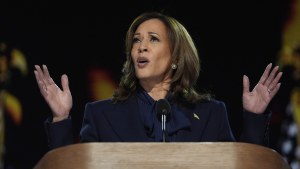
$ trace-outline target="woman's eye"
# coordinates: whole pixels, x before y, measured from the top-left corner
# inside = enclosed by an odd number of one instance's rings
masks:
[[[159,39],[157,37],[153,36],[152,35],[150,40],[153,41],[159,41]]]
[[[140,40],[137,38],[133,38],[132,42],[135,43],[139,42]]]

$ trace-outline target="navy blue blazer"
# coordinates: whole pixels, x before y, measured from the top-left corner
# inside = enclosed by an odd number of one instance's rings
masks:
[[[224,102],[212,99],[212,100],[198,103],[193,107],[178,106],[183,111],[192,124],[190,128],[185,130],[180,130],[176,135],[176,142],[205,142],[228,141],[239,141],[263,145],[267,145],[268,133],[268,125],[271,113],[265,113],[260,115],[249,112],[243,112],[243,129],[240,138],[236,139],[233,134],[228,119],[227,111]],[[137,106],[137,98],[134,94],[130,98],[123,102],[113,103],[111,99],[102,100],[89,103],[86,104],[82,126],[80,133],[80,142],[148,142],[152,140],[147,135],[139,112]],[[49,148],[51,149],[74,143],[74,139],[72,131],[72,122],[71,118],[51,124],[50,117],[45,123],[46,132],[48,137]]]

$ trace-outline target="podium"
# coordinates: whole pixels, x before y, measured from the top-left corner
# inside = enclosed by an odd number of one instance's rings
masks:
[[[121,142],[123,143],[78,143],[54,149],[48,152],[39,160],[34,169],[197,169],[255,169],[290,169],[290,167],[284,160],[279,153],[272,149],[258,145],[248,143],[226,142],[208,142],[164,143],[127,143]]]

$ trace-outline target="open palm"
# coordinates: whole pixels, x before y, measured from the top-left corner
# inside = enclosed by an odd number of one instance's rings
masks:
[[[259,114],[265,112],[266,109],[273,97],[275,96],[279,89],[281,84],[279,81],[280,80],[282,76],[282,72],[278,72],[279,66],[275,66],[271,71],[272,66],[271,62],[266,68],[258,83],[256,85],[252,91],[249,90],[250,82],[249,83],[249,78],[245,75],[244,74],[243,81],[243,108],[247,111]]]
[[[55,83],[51,77],[47,68],[46,65],[42,65],[43,70],[39,67],[41,66],[35,65],[35,69],[36,69],[34,72],[38,86],[42,95],[52,111],[54,119],[52,120],[57,121],[62,119],[67,118],[72,107],[72,98],[68,82],[68,78],[65,74],[61,76],[61,81],[62,89],[59,88]]]

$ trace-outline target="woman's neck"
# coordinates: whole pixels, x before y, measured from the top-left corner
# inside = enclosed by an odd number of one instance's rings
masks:
[[[149,95],[155,100],[157,100],[165,98],[169,90],[170,86],[170,80],[168,80],[163,82],[152,84],[148,82],[140,82],[140,84]]]

